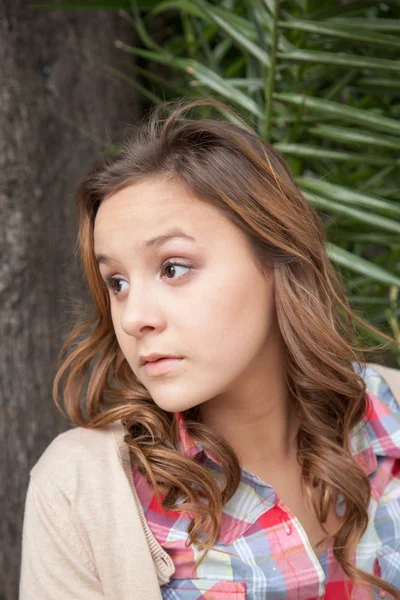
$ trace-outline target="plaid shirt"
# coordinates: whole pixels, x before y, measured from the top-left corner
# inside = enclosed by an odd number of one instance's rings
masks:
[[[332,545],[317,559],[301,523],[280,501],[272,487],[242,467],[240,486],[223,508],[221,534],[214,548],[225,553],[210,550],[202,564],[197,569],[194,563],[202,554],[192,545],[186,548],[190,519],[186,512],[165,511],[158,504],[153,491],[144,478],[133,465],[134,482],[149,525],[155,537],[174,561],[175,573],[169,582],[161,586],[163,600],[315,600],[321,598],[328,600],[341,600],[346,598],[343,570],[333,555]],[[372,404],[365,421],[355,428],[352,437],[352,454],[371,480],[372,494],[369,509],[369,524],[357,548],[354,559],[355,565],[368,572],[380,575],[383,579],[400,589],[400,409],[385,382],[377,372],[368,366],[363,374]],[[180,428],[180,451],[190,457],[197,456],[222,486],[224,481],[222,469],[218,462],[189,436],[181,413],[176,413]],[[384,593],[359,585],[353,586],[347,583],[353,600],[363,600],[390,597]],[[344,514],[344,497],[339,496],[337,507],[338,514]]]

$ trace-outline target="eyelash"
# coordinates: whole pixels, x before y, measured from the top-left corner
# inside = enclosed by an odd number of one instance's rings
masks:
[[[111,276],[106,278],[103,282],[103,287],[112,291],[115,296],[120,294],[122,292],[116,292],[114,288],[114,282],[123,280],[120,278]],[[171,266],[178,266],[190,269],[192,268],[188,265],[187,265],[174,261],[169,260],[162,264],[161,269],[165,269]],[[186,276],[184,275],[177,279],[181,279]]]

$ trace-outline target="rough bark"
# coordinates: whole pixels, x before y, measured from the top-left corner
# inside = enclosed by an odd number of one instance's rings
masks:
[[[70,325],[75,299],[86,302],[86,294],[74,253],[76,229],[73,194],[79,180],[106,145],[120,141],[127,124],[135,122],[139,111],[138,100],[129,87],[107,71],[104,65],[120,66],[121,56],[112,43],[116,38],[131,39],[133,34],[127,23],[110,11],[35,10],[21,0],[0,0],[0,256],[0,406],[1,466],[2,484],[0,488],[1,519],[0,566],[0,599],[17,599],[23,510],[30,469],[53,438],[68,427],[52,402],[51,391],[58,353]]]

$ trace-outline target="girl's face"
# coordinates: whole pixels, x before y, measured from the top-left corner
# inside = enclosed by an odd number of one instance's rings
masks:
[[[107,197],[101,204],[96,218],[94,230],[95,250],[102,278],[108,280],[112,321],[120,348],[133,372],[146,388],[157,405],[167,412],[181,412],[217,397],[227,399],[242,393],[244,402],[250,401],[245,392],[267,382],[262,381],[273,367],[276,345],[279,341],[275,311],[273,269],[265,277],[257,270],[245,235],[213,206],[194,198],[183,186],[156,177],[129,186]],[[157,375],[149,373],[140,363],[140,357],[153,353],[181,357],[165,372]]]

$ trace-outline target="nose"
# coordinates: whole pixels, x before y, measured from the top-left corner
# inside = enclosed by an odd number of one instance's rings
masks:
[[[145,289],[145,285],[135,285],[134,289],[131,281],[128,298],[125,304],[121,317],[121,326],[124,332],[128,335],[139,338],[147,329],[162,329],[164,325],[164,320],[161,314],[160,307],[155,294]]]

